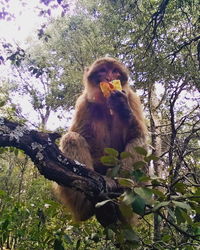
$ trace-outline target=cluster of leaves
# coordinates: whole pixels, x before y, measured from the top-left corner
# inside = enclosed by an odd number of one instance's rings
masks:
[[[40,202],[31,203],[17,202],[13,199],[10,199],[5,192],[1,190],[0,195],[1,199],[4,199],[5,208],[1,211],[0,228],[0,246],[3,247],[5,246],[10,249],[52,249],[56,250],[73,249],[83,249],[90,247],[94,249],[98,249],[98,245],[103,246],[107,244],[111,246],[114,245],[108,240],[106,240],[104,231],[96,221],[92,220],[89,222],[81,225],[73,223],[59,205],[59,204],[45,198]]]
[[[63,213],[59,220],[46,210],[42,209],[43,213],[49,218],[48,223],[42,223],[44,230],[41,234],[46,242],[41,244],[40,233],[41,226],[37,228],[40,219],[35,215],[36,224],[26,223],[29,228],[34,227],[30,232],[37,236],[32,240],[29,230],[23,232],[23,237],[17,238],[18,226],[10,227],[12,220],[16,221],[14,216],[10,222],[8,229],[13,232],[18,240],[18,247],[29,238],[30,248],[44,248],[48,245],[57,249],[63,247],[71,249],[72,243],[75,249],[89,247],[90,243],[94,250],[102,244],[104,249],[114,247],[109,241],[101,241],[105,237],[113,242],[118,242],[121,248],[130,242],[129,249],[140,242],[139,248],[160,249],[195,249],[199,242],[199,204],[200,200],[199,181],[199,127],[198,110],[199,106],[195,87],[199,88],[199,7],[198,0],[190,1],[162,1],[102,0],[95,1],[79,0],[76,7],[76,11],[67,17],[54,20],[48,25],[43,26],[38,31],[39,41],[30,43],[30,47],[25,51],[19,47],[15,49],[10,46],[4,48],[8,53],[7,57],[20,77],[20,81],[16,79],[19,88],[13,90],[30,96],[32,104],[39,114],[43,129],[52,111],[56,111],[60,108],[71,108],[82,88],[81,84],[83,69],[98,57],[108,55],[120,58],[128,67],[135,87],[143,90],[149,129],[151,133],[151,143],[154,150],[154,154],[162,157],[157,162],[154,155],[148,155],[143,149],[136,149],[144,156],[144,160],[135,164],[131,173],[122,172],[120,168],[120,161],[127,157],[132,157],[127,153],[121,153],[111,150],[105,150],[109,154],[102,160],[109,166],[116,166],[108,171],[110,175],[115,178],[119,173],[125,176],[118,181],[129,189],[117,202],[124,217],[130,218],[133,212],[139,217],[141,222],[137,227],[137,235],[127,224],[125,228],[113,228],[106,231],[96,231],[97,225],[94,220],[87,225],[75,226],[72,231],[66,229],[68,224]],[[47,0],[41,1],[47,8],[41,8],[40,14],[49,16],[54,5],[68,4],[64,1]],[[37,205],[37,210],[28,205],[31,196],[37,197],[39,192],[34,192],[23,199],[24,203],[16,206],[26,208],[33,209],[35,214],[42,206]],[[155,176],[147,177],[141,169],[154,160]],[[11,118],[17,115],[10,104],[10,110],[3,108],[9,97],[1,98],[1,113],[7,112]],[[46,192],[42,189],[42,183],[39,187],[27,177],[26,181],[37,187],[44,195],[41,200],[45,199]],[[13,236],[8,234],[2,244],[6,245]],[[3,10],[0,17],[8,17],[6,10]],[[8,209],[3,212],[10,214],[17,212]],[[9,207],[15,207],[15,197]],[[4,196],[5,200],[13,194],[9,193]],[[53,224],[49,228],[50,216]],[[5,94],[5,89],[1,88],[1,93]],[[0,60],[4,64],[4,59],[1,55]],[[5,231],[7,222],[3,221]],[[24,187],[23,193],[30,188]],[[2,200],[3,206],[7,207],[6,203]],[[66,240],[70,236],[71,242]],[[6,173],[1,172],[1,177]],[[1,161],[3,168],[5,163]]]
[[[153,244],[156,249],[162,249],[167,246],[168,247],[175,248],[182,245],[184,249],[196,249],[195,246],[199,245],[200,237],[200,227],[199,214],[200,210],[199,206],[200,200],[200,187],[192,181],[191,175],[186,179],[179,180],[172,184],[170,184],[170,176],[164,179],[154,175],[148,177],[142,169],[153,161],[157,161],[159,159],[150,153],[150,156],[144,148],[136,147],[135,149],[138,154],[142,155],[144,160],[134,163],[132,171],[125,173],[126,178],[117,177],[119,174],[121,163],[126,157],[132,157],[131,153],[123,152],[120,154],[115,150],[111,148],[106,148],[105,151],[106,155],[101,158],[102,162],[109,167],[113,166],[109,174],[113,177],[117,178],[120,184],[128,189],[121,197],[114,201],[118,203],[120,210],[126,221],[125,225],[121,226],[118,229],[115,227],[111,229],[116,233],[116,239],[120,245],[129,247],[150,246],[152,242],[153,233],[155,228],[154,221],[157,217],[161,228],[160,232],[159,239],[155,239]],[[137,233],[133,232],[132,226],[138,225]],[[101,206],[110,201],[109,199],[97,205]],[[169,228],[172,230],[173,234],[166,234]],[[177,239],[176,233],[181,234],[180,239]],[[175,240],[178,242],[174,244]]]
[[[108,232],[100,226],[100,225],[94,218],[87,222],[81,224],[72,222],[71,216],[66,213],[65,208],[55,201],[51,193],[51,183],[47,181],[37,173],[37,171],[21,150],[9,147],[11,148],[1,148],[0,153],[0,234],[0,248],[15,249],[52,249],[56,250],[73,249],[106,249],[109,245],[109,249],[115,249],[115,246],[107,236]]]

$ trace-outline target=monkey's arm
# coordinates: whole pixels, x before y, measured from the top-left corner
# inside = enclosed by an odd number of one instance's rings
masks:
[[[145,138],[146,140],[148,133],[147,127],[143,113],[142,105],[139,97],[131,90],[129,90],[128,95],[128,102],[132,112],[132,117],[135,121],[137,124],[139,131],[140,136]]]
[[[74,117],[72,121],[72,124],[69,130],[69,131],[73,131],[78,133],[85,137],[85,136],[83,135],[88,134],[84,132],[87,132],[88,131],[88,127],[90,124],[91,117],[90,116],[90,112],[88,112],[89,104],[89,103],[85,94],[83,93],[77,100],[75,108],[75,112]]]
[[[132,115],[132,111],[130,106],[129,103],[128,98],[125,92],[116,90],[114,91],[112,91],[109,98],[108,99],[108,105],[112,111],[113,111],[118,115],[120,119],[126,122],[130,120]]]
[[[112,110],[117,113],[119,117],[126,127],[126,136],[125,140],[127,143],[125,147],[125,151],[132,153],[132,158],[128,158],[123,161],[122,168],[131,172],[132,166],[135,162],[143,160],[143,156],[137,153],[134,148],[137,147],[141,147],[147,149],[147,144],[146,140],[147,136],[147,129],[143,115],[141,103],[139,97],[135,93],[130,90],[127,94],[119,91],[116,91],[112,93],[108,101],[109,104]],[[148,170],[144,169],[147,174]]]
[[[135,138],[136,136],[143,137],[145,138],[147,134],[147,128],[144,120],[143,113],[141,106],[142,106],[139,97],[131,90],[129,90],[127,94],[123,91],[113,91],[110,96],[108,100],[108,104],[113,111],[118,115],[122,122],[123,122],[128,126],[130,138],[131,137]],[[130,134],[131,130],[133,132]]]

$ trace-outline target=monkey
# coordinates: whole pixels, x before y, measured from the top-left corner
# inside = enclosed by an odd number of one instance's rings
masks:
[[[132,153],[133,157],[122,160],[122,168],[130,172],[133,163],[141,159],[141,155],[139,155],[134,151],[134,147],[140,146],[146,149],[147,127],[145,123],[141,102],[137,95],[131,88],[128,82],[129,74],[128,70],[122,63],[115,59],[110,57],[105,57],[96,60],[91,66],[86,69],[83,75],[83,79],[84,89],[82,93],[78,98],[75,107],[75,112],[71,126],[67,132],[62,136],[60,143],[60,148],[66,157],[76,160],[81,163],[86,167],[106,176],[107,167],[102,164],[100,160],[104,153],[104,149],[109,147],[115,149],[119,152],[127,151]],[[88,219],[94,215],[94,206],[88,201],[83,193],[69,188],[57,185],[55,191],[61,202],[68,207],[76,221],[83,221]],[[114,80],[121,80],[122,91],[117,90],[113,90],[109,98],[105,98],[100,88],[100,82],[110,82]]]

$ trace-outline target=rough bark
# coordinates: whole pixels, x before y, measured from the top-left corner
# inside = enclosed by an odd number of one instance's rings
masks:
[[[61,185],[75,189],[85,193],[88,199],[91,200],[94,205],[104,200],[118,197],[125,190],[114,180],[101,175],[96,172],[86,168],[78,162],[66,158],[59,149],[55,142],[56,139],[60,137],[58,134],[44,133],[33,130],[29,130],[27,127],[14,122],[9,121],[4,118],[0,118],[0,147],[12,146],[21,149],[29,156],[43,176],[48,179],[56,182]],[[116,221],[116,213],[118,212],[118,208],[112,202],[113,211],[110,211],[110,215],[114,214],[112,223]],[[102,225],[106,224],[106,217],[102,216],[99,220]],[[104,209],[102,206],[102,212]]]
[[[152,85],[149,90],[149,100],[150,120],[150,124],[151,138],[152,152],[155,156],[160,157],[162,152],[161,133],[160,129],[161,127],[160,118],[158,112],[158,110],[160,103],[156,94],[156,92],[155,85]],[[154,239],[155,241],[160,240],[160,235],[161,227],[157,213],[155,213],[154,216]],[[155,174],[161,178],[164,171],[163,170],[162,164],[160,160],[153,162],[154,174]]]

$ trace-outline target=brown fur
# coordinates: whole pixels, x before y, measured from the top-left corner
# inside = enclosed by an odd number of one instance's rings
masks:
[[[101,58],[93,63],[85,72],[83,78],[85,89],[77,101],[75,109],[75,113],[72,124],[69,130],[62,138],[60,143],[60,147],[65,156],[76,160],[86,165],[86,167],[94,170],[102,174],[106,174],[107,168],[100,163],[100,158],[103,154],[104,148],[109,147],[114,148],[120,152],[125,151],[131,152],[136,157],[123,160],[123,168],[130,171],[133,162],[140,160],[141,156],[137,155],[133,148],[136,146],[146,147],[146,141],[147,129],[144,120],[141,103],[139,98],[131,89],[128,84],[128,71],[121,63],[112,58]],[[94,209],[91,203],[85,198],[84,194],[74,190],[57,185],[56,192],[63,204],[68,206],[76,220],[85,220],[93,215]],[[117,68],[120,72],[120,78],[122,85],[122,87],[126,94],[122,93],[117,97],[111,97],[109,101],[105,99],[100,89],[97,74],[102,65],[112,68],[113,67]],[[119,100],[119,106],[116,101]]]

